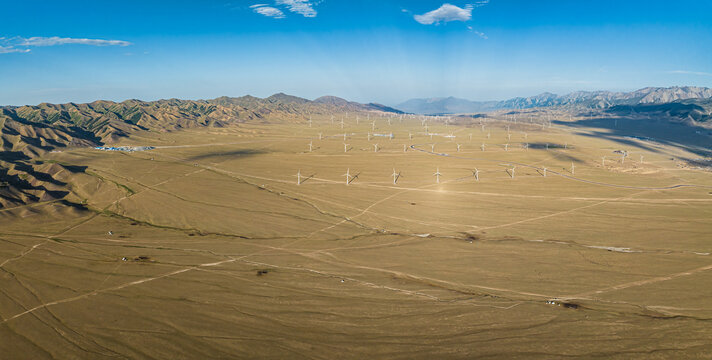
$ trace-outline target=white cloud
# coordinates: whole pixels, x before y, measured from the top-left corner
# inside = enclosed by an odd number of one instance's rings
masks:
[[[265,4],[256,4],[249,7],[253,9],[253,11],[257,13],[265,16],[274,18],[279,19],[285,18],[284,13],[280,10],[276,8],[269,6]]]
[[[118,40],[89,39],[85,38],[63,38],[55,36],[53,37],[33,37],[22,40],[17,46],[52,46],[68,44],[79,44],[95,46],[128,46],[132,44],[126,41]]]
[[[477,35],[481,38],[486,40],[487,38],[488,40],[488,36],[482,32],[476,30],[472,30],[473,33]]]
[[[445,2],[440,8],[433,10],[422,15],[415,15],[414,18],[419,23],[426,25],[436,24],[441,22],[460,21],[466,22],[472,18],[472,11],[474,7],[473,5],[469,4],[462,8]]]
[[[286,6],[289,10],[289,11],[303,15],[305,17],[316,17],[317,11],[312,7],[315,5],[313,2],[306,0],[276,0],[276,4]]]
[[[30,52],[30,49],[18,49],[11,46],[7,47],[0,46],[0,54],[15,53],[23,53]]]
[[[56,37],[32,37],[28,38],[16,37],[8,38],[4,37],[0,37],[0,54],[13,53],[26,53],[30,52],[32,47],[45,46],[53,46],[69,44],[80,44],[94,46],[127,46],[132,45],[130,42],[119,40],[88,39],[84,38],[64,38],[54,36]]]
[[[704,72],[693,71],[681,70],[672,70],[674,71],[670,71],[667,73],[676,74],[694,75],[707,76],[712,76],[712,73]]]

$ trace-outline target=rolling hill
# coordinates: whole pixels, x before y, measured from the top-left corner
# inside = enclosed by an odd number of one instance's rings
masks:
[[[79,170],[56,163],[49,163],[38,160],[43,154],[61,148],[78,146],[83,147],[110,144],[137,133],[146,132],[165,132],[188,128],[238,126],[244,123],[268,124],[274,122],[303,121],[307,116],[344,112],[401,113],[397,110],[380,104],[362,104],[331,96],[320,97],[314,101],[280,93],[266,98],[249,96],[237,97],[222,97],[210,100],[186,100],[170,99],[147,102],[138,100],[129,100],[118,103],[109,101],[99,101],[83,104],[54,104],[44,103],[33,106],[12,106],[0,107],[0,208],[18,206],[32,202],[62,199],[69,192],[61,178],[69,172],[75,172]]]

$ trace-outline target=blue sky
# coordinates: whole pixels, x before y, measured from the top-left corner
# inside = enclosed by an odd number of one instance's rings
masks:
[[[36,104],[42,102],[85,102],[101,99],[120,101],[131,98],[146,100],[165,98],[201,99],[249,94],[264,97],[279,91],[312,99],[322,95],[334,95],[361,102],[378,102],[392,105],[414,97],[456,96],[473,100],[493,100],[533,95],[546,91],[562,93],[578,90],[632,90],[647,86],[695,85],[712,87],[712,1],[644,1],[532,1],[516,0],[464,1],[313,0],[75,1],[0,0],[4,20],[0,24],[0,105]]]

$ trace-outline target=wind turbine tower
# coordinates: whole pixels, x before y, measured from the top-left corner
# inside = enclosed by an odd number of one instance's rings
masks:
[[[346,185],[348,186],[350,183],[351,176],[350,175],[350,170],[351,169],[347,168],[347,172],[342,176],[345,176],[346,180]]]
[[[432,175],[436,176],[436,183],[440,184],[440,179],[441,173],[439,171],[439,166],[436,170],[436,172]]]

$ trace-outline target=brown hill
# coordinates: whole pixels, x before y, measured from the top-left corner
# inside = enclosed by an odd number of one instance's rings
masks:
[[[324,97],[313,101],[281,93],[263,99],[249,96],[235,98],[223,97],[211,100],[188,100],[170,99],[147,102],[138,100],[129,100],[118,103],[102,100],[84,104],[54,104],[44,103],[34,106],[0,107],[0,209],[34,202],[63,198],[68,192],[65,188],[66,183],[59,180],[64,173],[78,170],[58,164],[48,164],[35,160],[42,154],[60,148],[71,146],[95,146],[116,142],[120,139],[144,131],[155,131],[164,132],[187,128],[233,126],[248,122],[264,123],[290,121],[302,121],[309,116],[343,112],[399,112],[394,109],[375,104],[365,105],[333,97]]]

